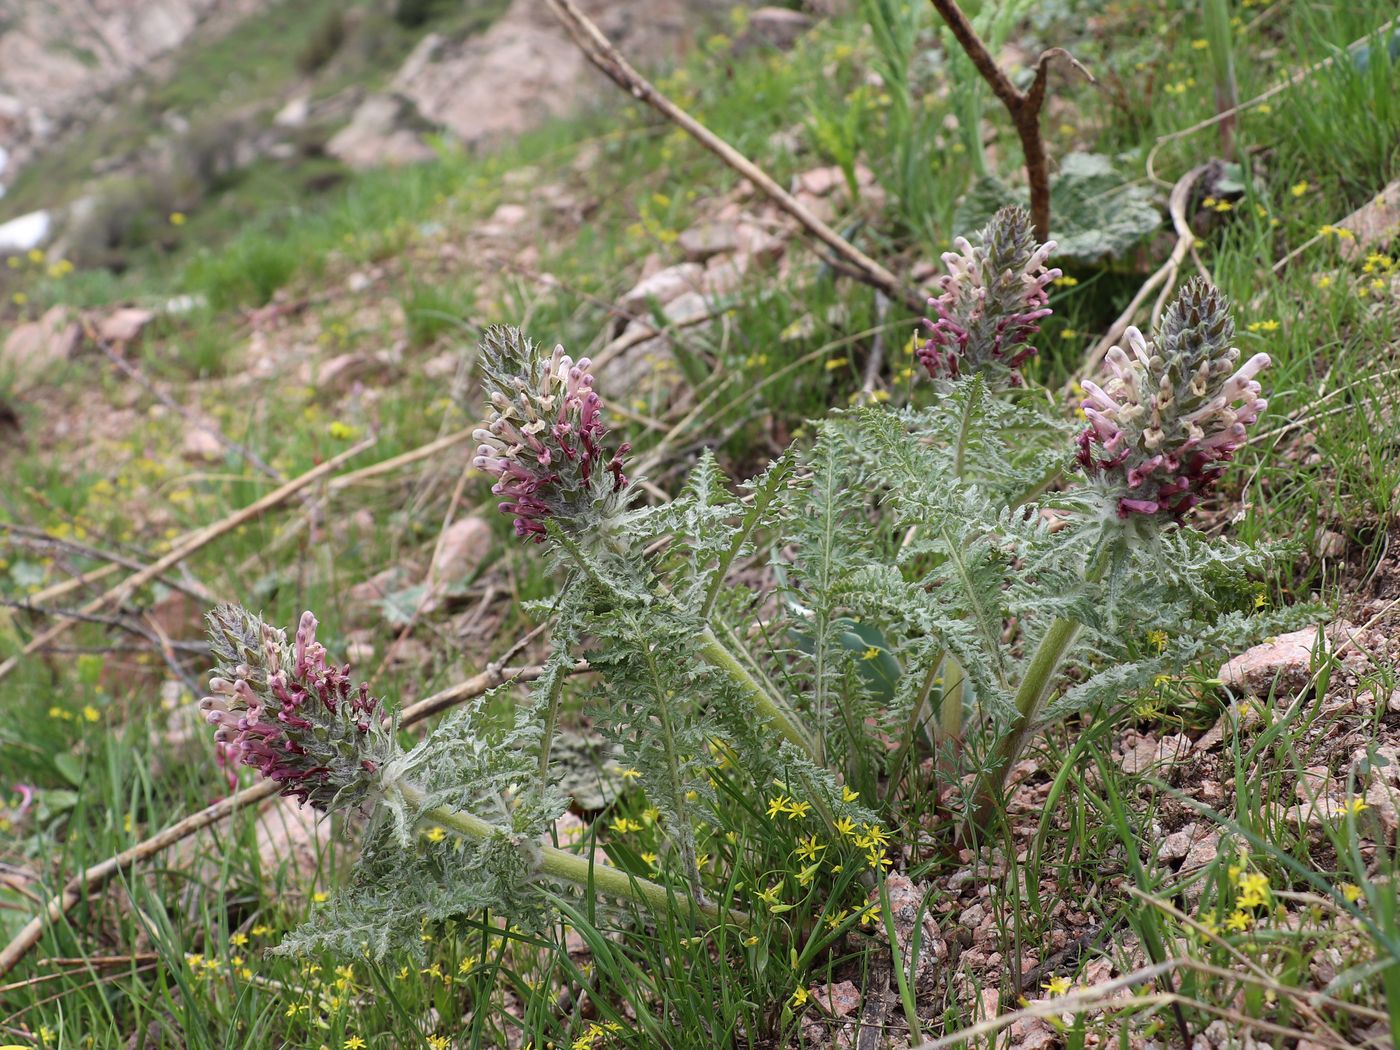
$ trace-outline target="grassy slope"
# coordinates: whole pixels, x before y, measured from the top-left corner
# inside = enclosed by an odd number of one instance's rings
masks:
[[[29,304],[204,293],[209,312],[169,324],[145,348],[143,364],[283,472],[294,475],[346,444],[329,425],[377,426],[381,440],[365,462],[408,449],[470,420],[418,367],[432,352],[468,345],[479,323],[529,317],[531,328],[574,347],[596,346],[605,302],[626,288],[646,253],[674,256],[674,232],[734,180],[705,153],[636,112],[546,128],[493,157],[453,156],[421,169],[361,176],[328,204],[306,212],[295,203],[194,216],[205,234],[174,243],[172,256],[114,281],[99,274],[26,278]],[[820,953],[794,967],[777,935],[728,955],[681,948],[674,930],[622,947],[593,942],[590,975],[523,940],[508,945],[469,929],[426,945],[432,961],[401,970],[257,958],[308,905],[309,871],[261,862],[247,818],[161,868],[132,879],[45,938],[40,955],[76,957],[140,950],[152,960],[100,971],[78,964],[20,971],[66,976],[6,993],[2,1023],[60,1046],[116,1045],[147,1023],[178,1029],[186,1046],[412,1046],[449,1031],[464,1046],[512,1032],[564,1045],[588,1031],[585,1016],[621,1024],[608,1045],[716,1045],[706,1032],[793,1032],[783,1001],[837,964]],[[1393,393],[1394,310],[1377,310],[1359,266],[1340,263],[1335,240],[1321,243],[1276,277],[1270,264],[1396,177],[1397,111],[1389,68],[1324,73],[1245,116],[1241,141],[1264,147],[1258,185],[1204,241],[1201,260],[1240,306],[1241,348],[1274,354],[1271,440],[1242,456],[1243,536],[1290,539],[1308,553],[1325,527],[1344,532],[1356,565],[1373,562],[1393,508],[1396,458],[1380,412]],[[13,856],[57,879],[204,803],[221,789],[202,741],[173,745],[156,693],[164,668],[129,656],[87,654],[28,664],[6,683],[0,767],[45,790]],[[169,537],[248,503],[267,487],[235,459],[196,472],[177,458],[181,426],[102,370],[85,359],[67,384],[20,409],[45,446],[7,459],[1,515],[107,544],[129,543],[144,560]],[[693,340],[712,365],[688,377],[712,403],[674,445],[733,430],[724,452],[747,470],[760,449],[856,387],[876,309],[865,289],[827,280],[806,289],[772,279],[747,286],[727,324]],[[317,535],[285,530],[296,514],[256,522],[190,562],[193,573],[216,593],[243,596],[280,622],[317,607],[332,638],[355,622],[346,588],[433,541],[461,462],[337,495]],[[1137,172],[1153,139],[1210,115],[1209,66],[1176,8],[1120,3],[1085,30],[1073,16],[1041,29],[1039,42],[1069,45],[1110,87],[1103,95],[1073,84],[1052,132],[1056,148],[1093,147],[1124,153],[1124,169]],[[850,116],[864,160],[898,188],[881,97],[858,88],[875,54],[852,20],[825,26],[792,55],[728,61],[718,41],[667,83],[710,125],[782,178],[817,161],[774,151],[772,135],[801,122],[809,103]],[[332,352],[370,351],[407,338],[403,375],[367,405],[320,392],[303,375],[240,383],[246,335],[237,312],[282,288],[290,298],[330,291],[309,306],[299,331]],[[1329,9],[1294,4],[1254,25],[1254,7],[1240,10],[1241,92],[1247,97],[1389,17],[1387,3]],[[586,224],[544,219],[536,265],[565,286],[544,288],[526,276],[444,260],[443,243],[473,243],[471,231],[503,200],[526,200],[541,177],[597,204]],[[1125,824],[1073,807],[1068,825],[1047,824],[1039,857],[1067,883],[1099,888],[1106,921],[1131,905],[1100,871],[1147,816],[1136,790],[1109,766]],[[971,174],[967,157],[948,143],[919,189],[856,234],[890,260],[929,257],[953,231],[920,200],[951,201]],[[1122,272],[1082,280],[1059,294],[1040,379],[1055,384],[1137,284]],[[439,641],[428,664],[391,665],[375,684],[387,693],[422,695],[481,665],[507,645],[524,621],[515,607],[500,612],[497,637],[466,651]],[[82,459],[44,424],[54,413],[89,410],[97,396],[139,410]],[[1286,983],[1302,980],[1319,935],[1278,931],[1268,943],[1240,941]],[[1252,851],[1280,888],[1287,876],[1269,848],[1296,849],[1283,829],[1259,817],[1282,778],[1236,815],[1264,838]],[[1002,886],[992,896],[1015,943],[1038,943],[1051,901],[1022,902]],[[64,565],[12,550],[0,571],[7,593],[21,594],[63,577]],[[511,603],[549,593],[537,567],[515,559],[495,519]],[[1274,584],[1280,594],[1336,593],[1317,559],[1301,557]],[[1167,145],[1156,166],[1170,180],[1213,148],[1209,132]],[[380,310],[367,311],[337,291],[350,271],[382,267]],[[559,980],[591,983],[588,1015],[564,1012],[531,989]],[[781,845],[757,818],[747,832],[754,855],[777,858]],[[1358,881],[1341,860],[1319,858],[1321,878]],[[1167,732],[1183,715],[1167,702],[1146,723]],[[940,122],[949,104],[930,76],[927,109]],[[809,311],[818,320],[801,340],[780,335]],[[638,425],[628,434],[644,456],[658,434]],[[1015,151],[1003,126],[996,151],[1005,172]],[[887,318],[892,344],[901,344],[910,319]],[[764,388],[762,379],[809,355],[813,359]],[[667,402],[628,405],[644,417],[671,411]],[[0,930],[18,924],[31,905],[2,912]],[[107,636],[85,628],[72,638],[97,647]],[[470,482],[465,506],[485,501],[484,485]],[[574,175],[567,165],[586,148],[593,161]],[[1158,890],[1171,873],[1148,870],[1144,884]],[[1248,1012],[1272,1009],[1258,994],[1242,998]],[[950,1000],[948,1026],[969,1020]],[[361,509],[373,525],[345,525]],[[895,401],[909,388],[894,372]],[[1298,761],[1280,746],[1279,766]]]

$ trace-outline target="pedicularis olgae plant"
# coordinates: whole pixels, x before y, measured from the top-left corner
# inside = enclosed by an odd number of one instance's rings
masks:
[[[1149,337],[1133,329],[1108,358],[1109,379],[1088,385],[1080,423],[1020,376],[1048,306],[1053,244],[1037,244],[1025,212],[1008,208],[949,255],[919,357],[931,375],[924,406],[837,411],[754,480],[735,484],[707,453],[673,501],[644,506],[623,462],[627,446],[608,452],[603,404],[586,361],[538,348],[514,328],[491,328],[482,347],[489,414],[476,458],[529,549],[549,558],[557,576],[552,655],[530,698],[504,726],[487,718],[486,700],[449,715],[421,744],[406,750],[380,704],[327,659],[308,612],[292,642],[242,609],[221,606],[210,618],[220,667],[204,706],[228,752],[313,807],[358,813],[365,845],[351,884],[288,943],[353,951],[419,950],[422,923],[489,907],[522,923],[544,914],[554,894],[577,892],[708,923],[760,921],[766,899],[755,880],[733,877],[746,863],[735,814],[780,814],[825,851],[803,876],[875,884],[892,863],[885,823],[899,823],[901,798],[950,788],[949,822],[973,831],[996,818],[1007,772],[1039,729],[1069,716],[1110,717],[1159,676],[1281,628],[1288,614],[1256,614],[1247,575],[1263,567],[1262,553],[1193,530],[1189,520],[1264,407],[1259,380],[1267,355],[1238,364],[1227,302],[1206,283],[1190,282]],[[551,747],[566,687],[578,689],[638,780],[668,846],[652,882],[620,862],[593,861],[542,844],[566,801],[556,787]],[[579,655],[592,667],[588,684],[567,685]]]

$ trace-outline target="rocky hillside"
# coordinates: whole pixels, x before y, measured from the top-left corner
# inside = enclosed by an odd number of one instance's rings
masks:
[[[267,6],[270,0],[46,0],[38,4],[21,0],[0,1],[0,152],[0,179],[16,170],[67,129],[91,116],[98,100],[151,68],[152,63],[175,52],[200,30],[216,33]]]
[[[168,216],[204,213],[220,198],[234,197],[229,213],[258,211],[269,195],[294,197],[318,194],[354,169],[431,162],[441,140],[471,146],[500,141],[601,98],[612,98],[543,4],[532,0],[171,0],[148,4],[116,0],[97,5],[64,0],[38,10],[30,3],[0,23],[0,148],[9,163],[0,178],[10,189],[0,206],[0,252],[17,255],[37,248],[79,266],[121,270],[134,264],[132,252],[172,246]],[[593,0],[583,6],[634,59],[648,66],[672,62],[721,15],[719,0],[661,0],[642,18],[620,0]],[[777,10],[778,32],[788,32],[787,15],[805,24],[805,15]],[[220,240],[220,230],[204,228],[200,243]]]

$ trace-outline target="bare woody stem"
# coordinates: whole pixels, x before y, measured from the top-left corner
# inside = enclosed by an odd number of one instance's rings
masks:
[[[895,275],[857,248],[814,214],[754,163],[683,110],[635,70],[595,24],[570,0],[548,0],[549,5],[587,59],[627,93],[650,106],[682,129],[731,168],[748,180],[836,255],[845,268],[859,280],[918,311],[924,308],[924,298],[902,284]]]
[[[1019,90],[1000,67],[955,0],[930,0],[933,6],[944,20],[957,41],[1009,114],[1021,143],[1028,183],[1032,222],[1038,239],[1045,242],[1050,236],[1050,194],[1049,163],[1040,126],[1040,114],[1045,100],[1049,63],[1052,58],[1063,57],[1091,82],[1095,82],[1093,76],[1064,49],[1052,48],[1042,53],[1035,67],[1033,81],[1028,91]]]

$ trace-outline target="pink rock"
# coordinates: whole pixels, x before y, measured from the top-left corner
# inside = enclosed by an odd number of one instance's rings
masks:
[[[844,1018],[855,1012],[860,1006],[862,999],[860,992],[852,982],[848,980],[840,982],[821,985],[813,985],[809,990],[811,997],[821,1008],[834,1017]]]
[[[686,262],[660,270],[641,280],[618,301],[621,308],[629,312],[644,311],[652,302],[664,306],[687,292],[701,289],[706,268],[695,262]]]
[[[1292,693],[1304,687],[1310,676],[1314,650],[1318,645],[1318,631],[1310,628],[1283,635],[1260,644],[1233,658],[1221,667],[1218,676],[1222,683],[1231,689],[1253,696],[1266,696],[1274,688],[1280,693]]]
[[[808,193],[818,197],[824,197],[831,193],[839,186],[845,185],[844,174],[840,166],[833,165],[804,171],[796,176],[796,191]]]
[[[734,226],[715,222],[703,222],[680,233],[678,242],[687,259],[696,262],[702,262],[715,255],[734,251],[740,247],[738,232]]]
[[[98,327],[98,334],[104,341],[121,344],[127,344],[135,341],[155,317],[154,311],[132,307],[119,309],[102,320]]]
[[[64,307],[53,307],[37,321],[19,324],[11,330],[0,350],[0,372],[11,379],[17,391],[22,391],[43,382],[55,368],[76,355],[82,343],[82,329]]]

